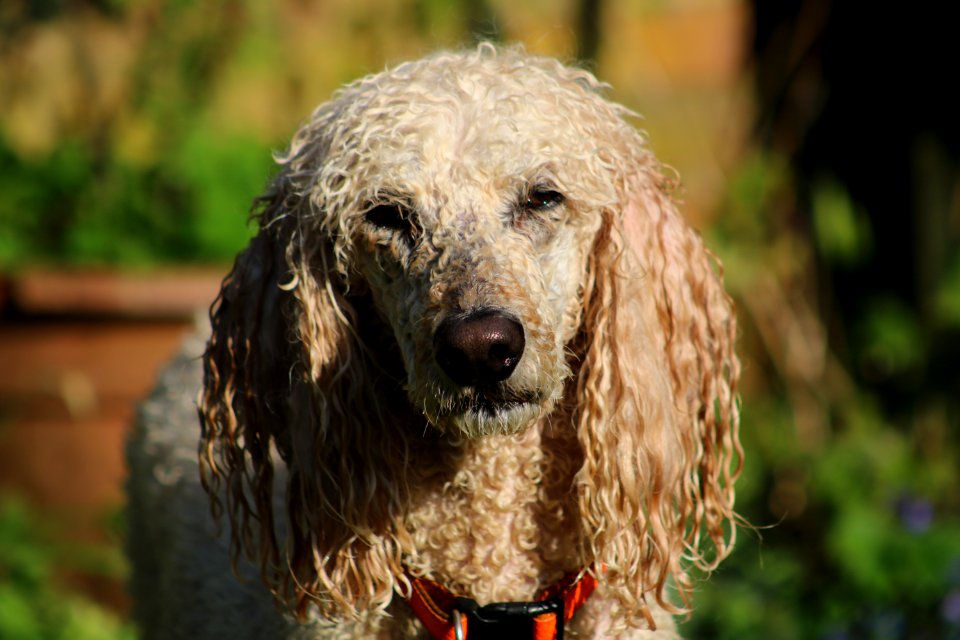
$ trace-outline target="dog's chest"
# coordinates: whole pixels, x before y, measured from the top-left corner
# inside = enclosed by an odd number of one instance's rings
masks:
[[[489,437],[470,442],[457,461],[457,470],[409,513],[407,524],[413,535],[416,552],[407,562],[452,590],[484,602],[532,599],[541,588],[559,579],[563,574],[580,566],[576,543],[579,532],[575,515],[576,497],[572,482],[573,476],[580,465],[579,451],[572,433],[557,436],[554,429],[538,425],[517,436]],[[553,435],[544,436],[545,428]]]

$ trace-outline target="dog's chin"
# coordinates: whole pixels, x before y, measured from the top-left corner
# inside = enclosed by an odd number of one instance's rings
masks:
[[[473,407],[461,412],[446,416],[444,422],[448,423],[449,427],[465,437],[472,438],[494,435],[512,435],[522,431],[542,415],[543,407],[539,402],[508,402],[497,404],[485,404]]]

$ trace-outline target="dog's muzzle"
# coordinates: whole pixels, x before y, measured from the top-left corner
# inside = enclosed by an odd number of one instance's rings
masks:
[[[522,357],[525,345],[524,329],[520,322],[504,312],[494,309],[484,308],[462,315],[450,316],[441,322],[434,335],[435,358],[442,371],[455,383],[462,386],[489,387],[509,378]]]

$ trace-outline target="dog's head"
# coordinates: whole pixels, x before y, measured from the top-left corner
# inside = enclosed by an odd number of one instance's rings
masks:
[[[616,122],[617,112],[596,96],[597,84],[590,76],[549,61],[483,56],[439,56],[364,80],[343,90],[335,101],[321,107],[284,161],[303,208],[268,211],[268,216],[297,215],[304,244],[330,244],[332,267],[355,294],[369,294],[373,308],[391,335],[403,366],[401,383],[411,403],[436,428],[469,436],[516,432],[553,407],[570,372],[565,351],[579,326],[589,255],[605,209],[615,208],[617,185],[611,180],[612,138],[597,138],[605,122]]]
[[[259,233],[239,258],[214,307],[201,406],[202,470],[215,496],[219,479],[227,478],[227,506],[234,529],[234,542],[276,569],[272,581],[318,598],[327,615],[387,602],[404,552],[405,457],[416,439],[470,438],[515,433],[556,410],[577,430],[585,461],[576,482],[583,525],[583,562],[605,562],[610,585],[619,585],[621,602],[635,609],[650,589],[660,598],[668,574],[684,585],[683,554],[710,565],[697,550],[703,532],[725,556],[738,454],[733,311],[698,237],[677,215],[666,193],[667,184],[640,134],[624,121],[630,112],[602,97],[602,86],[588,73],[548,60],[483,46],[473,53],[438,55],[358,81],[316,111],[279,160],[281,171],[260,200]],[[273,531],[271,447],[275,445],[289,465],[292,558],[281,563]]]

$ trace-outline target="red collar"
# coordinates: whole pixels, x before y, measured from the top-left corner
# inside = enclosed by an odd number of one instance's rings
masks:
[[[434,640],[482,640],[486,638],[507,638],[520,637],[535,640],[563,640],[563,625],[570,621],[576,612],[586,601],[597,586],[597,579],[589,573],[571,573],[540,594],[536,601],[493,603],[482,607],[474,600],[456,595],[434,581],[408,575],[412,590],[407,600]]]

